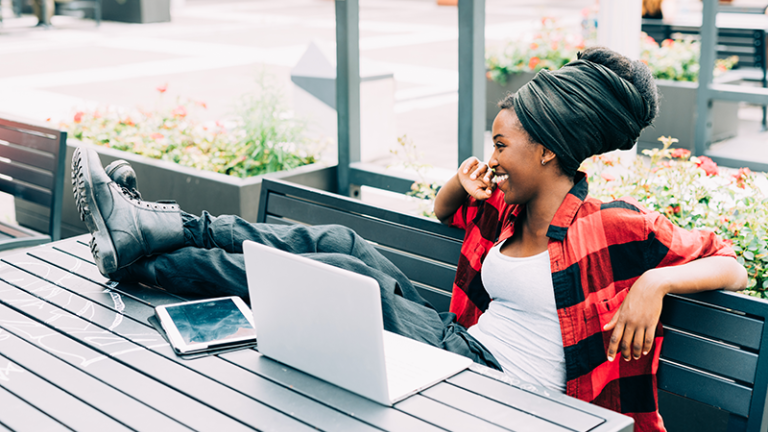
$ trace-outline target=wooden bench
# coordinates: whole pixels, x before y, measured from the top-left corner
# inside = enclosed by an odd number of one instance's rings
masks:
[[[690,427],[697,419],[688,414],[678,423],[672,418],[681,411],[673,407],[665,407],[664,391],[717,409],[715,416],[725,422],[729,431],[767,431],[768,423],[765,415],[768,384],[768,333],[764,331],[768,313],[768,302],[726,291],[716,291],[687,296],[668,296],[665,300],[662,316],[665,333],[658,376],[662,414],[670,431],[698,430]],[[398,266],[414,283],[424,296],[440,311],[447,311],[456,266],[460,253],[463,231],[443,225],[436,221],[375,207],[353,199],[322,191],[266,178],[262,184],[258,222],[285,224],[301,223],[306,225],[339,224],[352,228]]]
[[[0,118],[0,191],[13,195],[17,199],[23,200],[40,207],[40,214],[49,215],[45,220],[36,219],[31,221],[35,226],[26,227],[0,221],[0,250],[31,246],[61,239],[61,219],[66,153],[66,132],[44,127]]]

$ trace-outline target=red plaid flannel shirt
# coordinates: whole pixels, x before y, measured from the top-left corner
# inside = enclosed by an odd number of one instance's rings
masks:
[[[635,420],[635,431],[666,430],[658,413],[656,375],[662,339],[662,327],[659,323],[652,352],[638,360],[607,362],[606,351],[611,332],[602,332],[602,326],[608,323],[638,277],[653,268],[683,264],[701,257],[714,256],[735,256],[731,248],[711,232],[682,230],[657,212],[650,212],[633,199],[628,198],[606,203],[587,197],[588,185],[584,174],[578,172],[575,184],[558,209],[547,232],[552,277],[565,354],[568,395],[632,416]],[[471,199],[454,214],[452,224],[466,231],[454,285],[450,310],[458,315],[459,322],[466,327],[473,326],[492,300],[482,285],[480,274],[483,259],[493,246],[513,235],[515,218],[522,210],[521,206],[505,204],[502,193],[497,189],[487,201]]]

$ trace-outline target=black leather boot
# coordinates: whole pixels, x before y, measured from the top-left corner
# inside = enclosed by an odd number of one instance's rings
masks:
[[[76,205],[81,217],[93,237],[91,248],[96,263],[101,273],[107,277],[143,257],[175,250],[185,245],[183,227],[179,207],[174,203],[153,203],[139,200],[112,181],[101,165],[97,152],[89,148],[79,147],[74,152],[72,163],[72,180]]]
[[[113,181],[123,188],[135,198],[141,200],[141,195],[137,187],[137,180],[135,172],[128,162],[122,159],[120,160],[115,160],[104,168],[106,173],[111,179]]]

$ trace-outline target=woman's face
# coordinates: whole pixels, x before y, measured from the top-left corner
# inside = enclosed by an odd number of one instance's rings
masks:
[[[528,202],[534,197],[542,187],[541,183],[542,161],[544,154],[544,147],[540,144],[531,142],[529,135],[524,131],[514,111],[510,109],[502,109],[495,119],[492,128],[494,150],[488,165],[495,170],[495,180],[499,189],[503,192],[506,204],[523,204]]]

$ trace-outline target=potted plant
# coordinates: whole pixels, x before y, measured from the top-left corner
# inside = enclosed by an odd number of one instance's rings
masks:
[[[503,48],[496,50],[490,50],[486,55],[486,130],[490,130],[494,119],[498,111],[497,103],[508,93],[516,91],[531,79],[541,69],[556,70],[576,58],[577,52],[585,47],[586,41],[581,35],[566,31],[558,25],[554,18],[544,17],[542,21],[541,32],[527,35],[519,40],[509,42]]]
[[[231,120],[203,123],[191,120],[189,114],[193,109],[205,109],[205,103],[181,99],[169,107],[150,111],[107,108],[79,111],[62,126],[68,130],[67,160],[71,160],[75,146],[89,146],[98,152],[104,165],[118,159],[128,160],[136,172],[143,199],[151,201],[174,199],[186,211],[199,214],[203,209],[215,214],[234,214],[256,221],[261,183],[264,176],[284,179],[326,190],[334,189],[335,167],[318,162],[319,145],[306,137],[303,123],[290,118],[282,105],[280,93],[262,79],[259,94],[244,98],[238,108],[238,115]],[[67,237],[88,232],[78,216],[69,188],[64,188],[62,236]],[[33,226],[37,210],[24,202],[17,201],[18,218]],[[157,90],[162,95],[168,86],[160,86]]]
[[[696,95],[699,67],[700,46],[699,42],[690,37],[678,40],[664,40],[660,45],[651,37],[643,33],[641,41],[641,60],[647,64],[656,78],[660,97],[660,111],[654,125],[645,129],[638,140],[639,148],[643,149],[659,147],[659,136],[676,136],[682,147],[693,151],[695,135]],[[734,137],[737,133],[738,125],[738,102],[713,101],[712,108],[712,142]],[[717,60],[714,75],[719,82],[727,81],[729,77],[725,73],[735,65],[739,59],[735,56]]]

